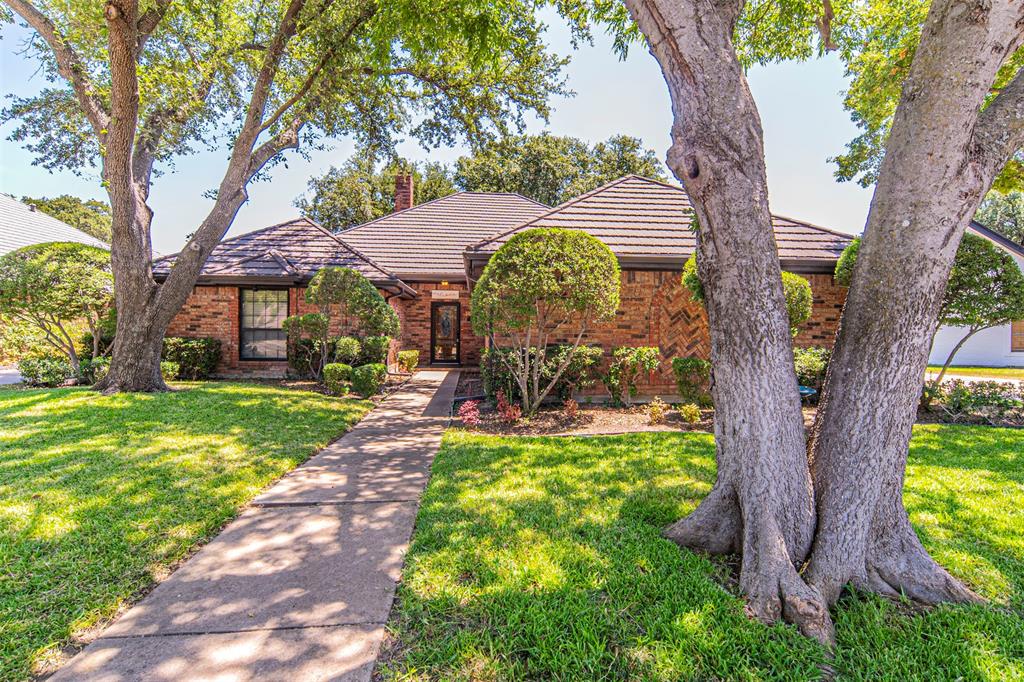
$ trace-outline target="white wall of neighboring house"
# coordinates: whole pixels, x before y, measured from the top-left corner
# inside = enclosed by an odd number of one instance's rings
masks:
[[[953,364],[963,366],[1020,367],[1024,367],[1024,352],[1011,352],[1011,325],[1008,325],[987,329],[976,334],[964,344],[953,359]],[[942,327],[937,331],[932,348],[929,363],[935,365],[943,364],[952,348],[966,333],[966,329],[955,327]],[[1011,252],[1018,265],[1024,272],[1024,256]],[[974,231],[981,236],[987,236]]]

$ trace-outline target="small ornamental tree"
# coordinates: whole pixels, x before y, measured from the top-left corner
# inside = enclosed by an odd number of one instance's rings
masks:
[[[354,320],[363,334],[370,336],[396,336],[399,331],[399,321],[394,309],[390,306],[372,283],[362,274],[349,268],[327,267],[317,272],[310,282],[305,293],[306,302],[318,306],[321,312],[330,320],[335,313],[341,316],[343,321]]]
[[[956,254],[938,317],[938,325],[966,328],[965,334],[953,347],[935,381],[936,385],[941,382],[956,354],[969,339],[979,332],[992,327],[1008,324],[1014,320],[1024,318],[1024,276],[1012,257],[983,237],[964,233]],[[861,243],[858,237],[846,248],[837,263],[835,278],[841,284],[849,287]]]
[[[798,334],[800,325],[806,322],[811,317],[813,306],[813,293],[809,282],[799,275],[784,271],[781,274],[790,331],[794,337]],[[684,265],[682,276],[682,283],[689,290],[693,300],[703,305],[705,301],[703,287],[698,276],[696,262],[696,254],[692,254]]]
[[[934,384],[939,384],[958,351],[973,336],[984,329],[1009,324],[1015,320],[1024,319],[1024,275],[1013,258],[988,240],[972,234],[965,234],[959,246],[945,294],[939,318],[939,324],[964,328],[966,332],[951,350]]]
[[[66,356],[76,374],[80,372],[80,362],[71,331],[74,324],[85,322],[93,338],[92,357],[100,355],[100,326],[113,307],[113,283],[109,252],[100,248],[72,242],[53,242],[28,246],[0,257],[0,317],[25,323],[39,330],[47,344]]]
[[[499,352],[494,355],[509,368],[520,390],[523,414],[533,414],[558,381],[571,363],[587,330],[593,323],[611,318],[619,307],[620,269],[614,254],[599,240],[581,231],[560,229],[530,229],[515,235],[491,257],[472,293],[471,304],[472,325],[475,332],[488,338],[492,347],[500,350],[502,345],[515,352]],[[556,334],[569,338],[568,349],[550,374],[543,373],[550,343]]]

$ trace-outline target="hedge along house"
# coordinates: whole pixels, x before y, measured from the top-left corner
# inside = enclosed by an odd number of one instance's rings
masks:
[[[689,202],[682,188],[629,175],[553,208],[514,194],[461,192],[413,207],[411,180],[400,177],[396,183],[396,212],[334,235],[304,217],[224,241],[205,265],[195,291],[170,326],[169,336],[215,337],[222,341],[221,375],[280,375],[286,371],[284,334],[279,325],[287,315],[310,311],[303,299],[304,286],[318,269],[329,265],[352,267],[370,278],[397,311],[403,328],[394,348],[419,350],[421,365],[477,366],[485,341],[471,332],[469,292],[489,258],[514,232],[535,227],[582,229],[608,244],[622,266],[621,305],[615,319],[594,328],[584,341],[610,349],[616,346],[659,346],[663,357],[662,367],[643,388],[644,392],[668,395],[675,391],[669,361],[674,356],[695,355],[707,357],[710,346],[705,314],[681,284],[681,268],[696,246],[689,219]],[[832,345],[846,291],[831,278],[837,259],[851,237],[789,218],[773,217],[782,268],[806,276],[814,292],[814,312],[795,341],[800,345]],[[166,276],[174,256],[156,262],[156,278]]]

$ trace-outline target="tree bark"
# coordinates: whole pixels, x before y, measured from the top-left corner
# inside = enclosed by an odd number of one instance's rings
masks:
[[[996,174],[1024,140],[1024,99],[1020,73],[984,112],[980,112],[999,68],[1020,44],[1024,6],[1013,0],[933,1],[891,131],[819,407],[810,450],[818,523],[814,546],[804,577],[831,605],[847,583],[889,595],[906,594],[923,603],[980,599],[930,558],[911,527],[902,503],[902,487],[910,437],[937,317],[960,238]]]
[[[810,550],[815,521],[802,418],[780,271],[769,212],[762,132],[759,116],[731,39],[743,3],[708,0],[627,0],[626,4],[645,36],[669,86],[674,118],[668,166],[685,187],[693,204],[697,224],[698,268],[705,291],[715,373],[714,385],[717,480],[713,490],[692,514],[668,528],[666,536],[684,546],[716,553],[742,551],[740,587],[747,598],[749,614],[769,623],[784,617],[798,623],[805,633],[826,640],[832,632],[828,612],[796,572]]]

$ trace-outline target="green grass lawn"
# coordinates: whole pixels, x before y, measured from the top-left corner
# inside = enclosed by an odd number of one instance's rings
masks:
[[[210,537],[262,488],[349,428],[371,407],[368,402],[267,385],[236,383],[178,384],[182,390],[164,394],[103,396],[85,389],[35,390],[0,390],[0,680],[24,679],[76,633],[115,613],[120,606],[138,596],[174,563]]]
[[[967,366],[952,366],[947,370],[947,374],[1010,379],[1024,381],[1024,368],[1016,367],[989,367]],[[941,370],[941,366],[936,366],[928,365],[928,372],[932,373],[936,373]]]
[[[990,606],[942,607],[912,616],[906,607],[874,597],[843,597],[835,612],[838,642],[834,661],[788,626],[765,627],[744,617],[742,601],[720,586],[732,582],[727,562],[680,549],[658,535],[664,526],[693,509],[715,480],[711,435],[658,433],[589,438],[504,438],[449,431],[433,468],[433,477],[424,498],[391,626],[396,642],[382,665],[387,680],[802,680],[820,677],[827,663],[842,680],[1024,680],[1024,430],[929,425],[916,427],[904,499],[926,546],[941,562],[991,600]]]

